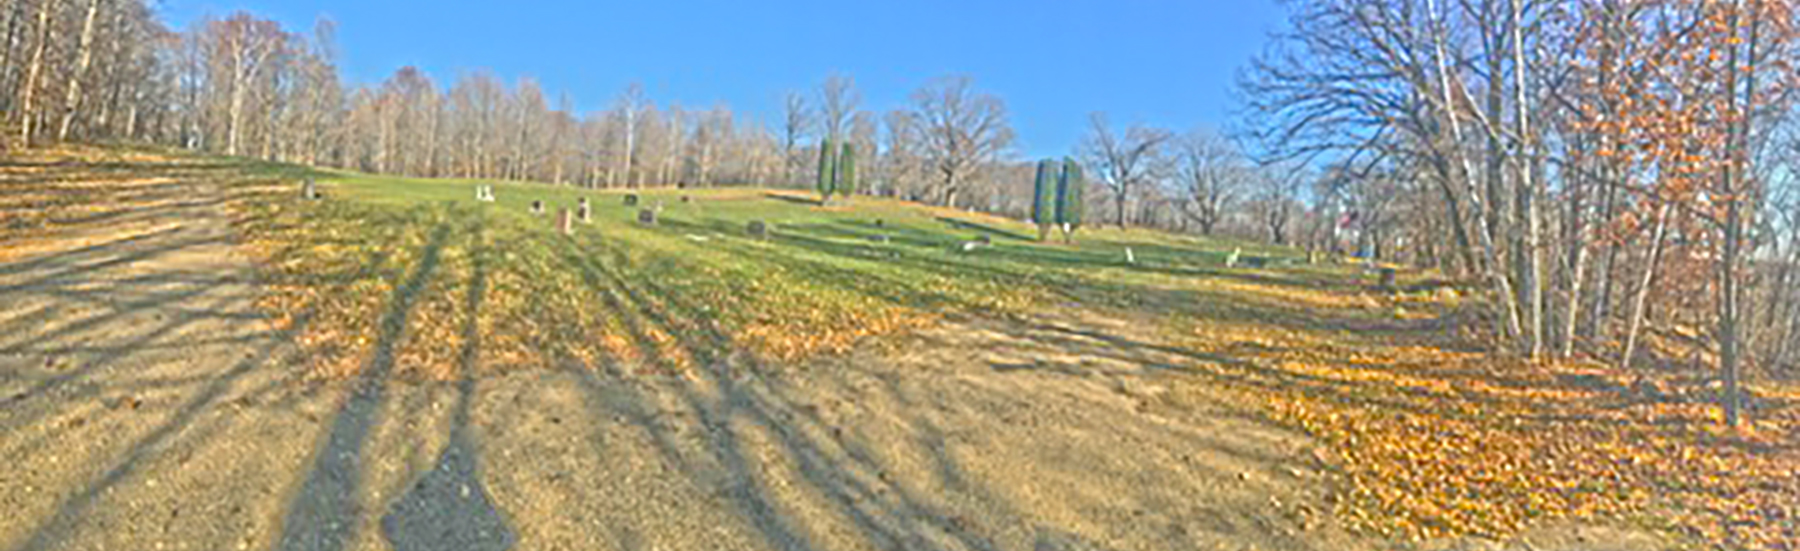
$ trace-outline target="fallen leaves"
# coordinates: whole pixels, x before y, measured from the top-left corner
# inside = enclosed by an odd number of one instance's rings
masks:
[[[1197,318],[1178,318],[1188,346],[1245,360],[1243,365],[1220,364],[1217,369],[1238,371],[1239,391],[1277,420],[1303,429],[1328,445],[1323,459],[1341,475],[1346,486],[1337,513],[1352,526],[1368,533],[1407,539],[1470,535],[1505,538],[1543,519],[1663,519],[1682,535],[1735,548],[1790,550],[1797,541],[1793,519],[1800,510],[1799,470],[1800,414],[1791,400],[1767,399],[1753,431],[1720,429],[1713,401],[1675,391],[1653,400],[1632,390],[1643,374],[1621,373],[1600,365],[1541,365],[1436,347],[1423,332],[1374,336]]]

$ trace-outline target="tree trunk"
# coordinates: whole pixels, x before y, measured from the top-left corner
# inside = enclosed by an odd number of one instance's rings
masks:
[[[90,0],[78,45],[77,66],[69,76],[66,97],[58,133],[58,141],[68,140],[80,103],[83,83],[91,65],[93,36],[95,24],[99,9],[100,0]]]
[[[1738,117],[1738,113],[1753,113],[1755,109],[1756,75],[1754,69],[1744,72],[1743,103],[1739,104],[1739,48],[1734,40],[1730,46],[1726,74],[1726,89],[1731,96],[1727,101],[1728,109],[1733,115],[1727,129],[1727,142],[1730,146],[1729,158],[1721,174],[1723,197],[1726,202],[1723,251],[1720,259],[1721,295],[1718,328],[1721,368],[1725,378],[1724,408],[1727,426],[1738,426],[1742,419],[1741,362],[1740,353],[1741,337],[1739,328],[1740,306],[1740,260],[1744,223],[1741,211],[1748,189],[1740,189],[1736,178],[1748,165],[1746,158],[1751,124],[1748,116]],[[1761,1],[1753,1],[1748,49],[1745,59],[1754,66],[1759,37]],[[1743,4],[1741,0],[1734,3],[1730,26],[1732,39],[1736,38]]]
[[[1567,359],[1573,357],[1577,341],[1579,323],[1588,259],[1584,225],[1582,219],[1584,184],[1585,179],[1578,175],[1570,176],[1572,189],[1567,215],[1569,230],[1566,237],[1568,246],[1567,261],[1570,272],[1567,300],[1564,307],[1565,321],[1560,357]]]
[[[1651,286],[1655,280],[1663,251],[1671,205],[1665,202],[1658,210],[1651,246],[1635,296],[1624,350],[1620,362],[1621,369],[1629,369],[1633,361]]]
[[[1449,65],[1447,49],[1445,44],[1447,31],[1435,0],[1427,0],[1427,6],[1433,21],[1433,39],[1434,57],[1438,72],[1443,114],[1451,131],[1450,139],[1439,145],[1456,156],[1461,168],[1460,175],[1473,203],[1470,208],[1475,214],[1477,227],[1484,227],[1487,223],[1484,207],[1479,200],[1479,194],[1473,181],[1473,169],[1467,155],[1459,149],[1464,142],[1460,114],[1456,112],[1449,79]],[[1501,300],[1501,335],[1516,338],[1523,332],[1520,324],[1518,304],[1510,280],[1502,274],[1494,241],[1488,232],[1478,232],[1481,236],[1485,276],[1494,284],[1494,290]]]
[[[14,1],[8,3],[4,11],[5,23],[5,33],[0,40],[0,90],[12,90],[15,76],[14,65],[16,59],[14,55],[14,45],[19,39],[19,28],[20,18],[18,12],[25,6],[23,2]],[[11,97],[0,97],[0,111],[11,112],[15,98]]]
[[[37,23],[38,38],[28,67],[27,78],[23,88],[20,113],[21,121],[20,133],[22,146],[27,147],[31,145],[35,123],[36,93],[41,75],[47,46],[54,36],[50,23],[50,17],[57,0],[41,0]]]
[[[1121,181],[1116,198],[1116,223],[1120,229],[1124,229],[1127,225],[1126,217],[1127,213],[1126,203],[1129,196],[1129,185]]]
[[[1518,171],[1514,206],[1519,219],[1514,222],[1526,225],[1514,253],[1520,266],[1518,282],[1524,300],[1528,306],[1528,335],[1531,358],[1541,358],[1544,351],[1545,324],[1544,319],[1545,300],[1541,287],[1543,268],[1543,253],[1541,245],[1541,222],[1535,203],[1536,195],[1537,147],[1531,135],[1527,89],[1527,66],[1523,45],[1523,13],[1522,0],[1511,0],[1511,32],[1515,101],[1515,119],[1519,153],[1514,164]]]

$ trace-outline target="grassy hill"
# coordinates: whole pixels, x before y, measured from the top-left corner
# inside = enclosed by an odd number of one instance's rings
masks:
[[[823,207],[801,192],[754,189],[638,191],[640,207],[624,206],[625,194],[529,184],[498,184],[496,204],[475,202],[474,182],[326,173],[328,201],[301,203],[291,187],[249,206],[245,235],[270,274],[268,306],[303,327],[320,374],[340,377],[385,356],[399,374],[430,379],[448,377],[456,355],[478,349],[488,367],[570,366],[679,377],[727,355],[774,370],[802,366],[806,358],[847,352],[861,342],[902,347],[905,339],[873,339],[968,316],[1021,320],[1037,313],[1104,313],[1145,325],[1161,344],[1102,338],[1128,357],[1144,346],[1204,361],[1210,368],[1187,373],[1238,395],[1248,409],[1326,442],[1320,459],[1346,477],[1337,513],[1353,526],[1388,537],[1505,536],[1549,518],[1630,519],[1700,539],[1760,542],[1783,537],[1758,516],[1792,509],[1793,494],[1756,485],[1779,478],[1792,460],[1768,447],[1793,431],[1796,409],[1772,389],[1759,432],[1746,437],[1716,431],[1716,409],[1707,399],[1645,400],[1629,392],[1634,375],[1583,362],[1543,366],[1489,354],[1468,338],[1480,322],[1455,293],[1427,273],[1403,273],[1400,293],[1384,293],[1359,264],[1308,264],[1297,250],[1147,231],[1089,228],[1072,244],[1036,242],[1034,227],[1013,220],[876,198]],[[595,220],[561,236],[552,222],[557,208],[573,208],[581,196],[592,201]],[[1237,248],[1268,265],[1227,268],[1225,258]],[[770,224],[766,241],[744,231],[753,219]],[[660,210],[654,227],[636,222],[639,207]],[[983,235],[993,245],[965,251],[964,244]],[[528,212],[535,200],[545,201],[547,214]]]
[[[1070,303],[1120,304],[1144,300],[1139,290],[1207,276],[1255,277],[1310,287],[1363,284],[1356,272],[1342,267],[1309,267],[1294,250],[1136,230],[1085,229],[1072,244],[1036,242],[1034,227],[1013,220],[863,196],[845,205],[820,206],[804,193],[759,189],[637,191],[639,207],[624,206],[626,191],[601,192],[532,184],[497,184],[495,203],[476,202],[474,181],[405,179],[336,172],[318,174],[328,200],[301,202],[291,188],[245,204],[247,241],[270,271],[274,290],[267,306],[293,316],[305,316],[324,372],[342,375],[368,355],[382,307],[390,297],[385,281],[400,281],[423,261],[435,262],[433,279],[412,298],[423,306],[408,328],[424,336],[396,351],[402,371],[429,371],[463,337],[456,334],[473,314],[490,345],[483,353],[515,365],[552,365],[569,361],[679,370],[712,355],[741,350],[771,359],[794,360],[822,352],[842,352],[861,337],[918,327],[940,317],[970,314],[1007,315]],[[593,221],[564,236],[555,227],[556,210],[574,207],[583,196],[592,202]],[[1278,272],[1223,269],[1232,250],[1285,267]],[[769,226],[767,239],[754,238],[745,229],[754,220]],[[655,226],[637,222],[640,207],[660,211]],[[476,286],[484,289],[478,307],[464,296]],[[546,213],[532,214],[532,201],[544,201]],[[992,244],[964,250],[982,236]]]

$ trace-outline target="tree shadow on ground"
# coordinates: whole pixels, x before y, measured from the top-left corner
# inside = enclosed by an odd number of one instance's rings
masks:
[[[480,460],[470,434],[471,404],[475,398],[481,338],[480,312],[487,290],[487,276],[490,252],[485,244],[481,224],[477,223],[471,240],[474,244],[472,273],[463,306],[468,319],[462,330],[462,347],[458,355],[457,399],[453,410],[449,440],[432,469],[394,503],[382,520],[383,534],[397,551],[456,549],[477,551],[510,549],[516,539],[500,514],[495,511],[492,499],[479,477]]]
[[[781,193],[769,192],[762,195],[767,198],[792,204],[817,207],[818,206],[823,206],[823,202],[815,198],[786,193]]]
[[[886,548],[927,549],[996,549],[994,527],[972,519],[965,507],[946,508],[940,496],[917,494],[918,490],[888,478],[883,460],[834,423],[777,375],[783,369],[757,360],[693,297],[632,266],[621,245],[597,239],[579,238],[560,244],[563,261],[582,274],[589,291],[599,297],[601,316],[622,320],[637,346],[646,351],[666,350],[665,343],[650,335],[670,335],[682,355],[694,360],[691,366],[664,365],[685,375],[654,378],[648,385],[622,384],[609,359],[592,369],[577,368],[597,419],[617,419],[636,425],[679,471],[696,480],[731,480],[723,495],[759,534],[777,549],[819,549],[828,545],[807,525],[788,515],[791,486],[768,477],[770,445],[779,461],[790,462],[805,494],[830,504],[857,534],[856,540]],[[904,421],[919,438],[909,446],[928,452],[935,478],[959,495],[979,503],[983,521],[1026,518],[1029,514],[962,471],[958,460],[947,452],[950,431],[925,415],[932,405],[914,404]],[[682,435],[655,418],[660,396],[672,397],[703,426],[707,452],[699,461],[676,450]],[[832,274],[838,268],[779,252],[740,253],[737,247],[720,247],[721,253],[746,254],[804,273]],[[897,403],[913,403],[911,398],[891,381],[869,387],[825,374],[817,374],[848,393],[852,387],[878,392]],[[831,285],[857,285],[868,278],[841,277],[823,279]],[[1250,520],[1218,520],[1220,526],[1238,530]],[[1043,530],[1045,543],[1075,541]],[[892,301],[916,301],[922,297],[889,294]],[[1306,548],[1300,540],[1286,539],[1287,548]],[[649,353],[650,363],[663,360]]]
[[[943,216],[939,216],[935,219],[954,228],[979,232],[985,234],[1004,237],[1017,241],[1036,242],[1035,237],[1002,228],[967,220]]]
[[[364,446],[376,422],[376,415],[384,400],[397,349],[405,335],[409,317],[421,291],[430,280],[449,232],[449,226],[440,226],[433,231],[420,260],[406,280],[396,287],[380,322],[374,350],[365,368],[358,373],[349,395],[334,418],[325,440],[316,454],[315,461],[292,504],[286,509],[283,531],[277,548],[284,551],[327,551],[345,549],[353,542],[362,512],[360,501]]]

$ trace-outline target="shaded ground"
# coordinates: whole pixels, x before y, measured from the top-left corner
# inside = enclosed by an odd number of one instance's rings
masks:
[[[1392,351],[1418,339],[1456,340],[1435,316],[1393,315],[1352,282],[1339,289],[1295,280],[1297,272],[1218,272],[1191,249],[1137,245],[1148,265],[1107,269],[1111,245],[1049,250],[1001,242],[984,257],[953,257],[935,218],[831,224],[791,219],[768,244],[727,236],[741,221],[728,205],[671,207],[662,230],[613,225],[569,239],[548,239],[516,213],[453,205],[388,208],[273,201],[277,213],[231,205],[236,198],[289,196],[293,175],[269,168],[149,157],[127,161],[133,178],[158,178],[154,193],[131,185],[95,186],[116,213],[94,220],[49,207],[8,235],[0,284],[0,511],[0,549],[1360,549],[1412,544],[1376,538],[1352,513],[1382,510],[1395,518],[1458,519],[1408,508],[1434,499],[1423,490],[1371,505],[1356,491],[1371,477],[1403,486],[1413,480],[1344,459],[1347,444],[1297,411],[1323,403],[1404,412],[1415,382],[1395,374],[1447,365]],[[1537,549],[1657,549],[1659,542],[1642,534],[1556,523],[1522,526]],[[3,172],[19,198],[83,178],[79,166],[22,158]],[[1353,360],[1355,377],[1314,368],[1337,354]],[[743,306],[782,308],[780,321],[743,315]],[[1425,548],[1497,547],[1474,540],[1439,540]],[[783,352],[838,352],[806,361],[780,361]],[[890,248],[867,245],[871,233],[891,236]],[[918,309],[949,313],[914,322]]]

